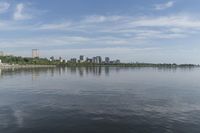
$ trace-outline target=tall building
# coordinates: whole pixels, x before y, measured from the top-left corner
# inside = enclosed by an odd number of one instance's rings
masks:
[[[93,57],[92,60],[93,63],[97,63],[97,58],[95,57]]]
[[[91,63],[92,63],[92,59],[88,58],[87,57],[86,62]]]
[[[50,60],[50,61],[54,61],[55,60],[53,55],[52,57],[51,55]]]
[[[59,57],[59,61],[62,62],[63,62],[63,61],[62,57]]]
[[[102,59],[101,56],[97,56],[96,59],[97,57],[97,62],[98,64],[102,63]]]
[[[117,64],[121,63],[120,62],[120,60],[118,59],[114,62]]]
[[[70,60],[72,63],[76,63],[77,61],[77,59],[75,58],[73,58]]]
[[[32,49],[32,58],[39,58],[39,50],[37,49]]]
[[[101,56],[97,56],[92,58],[92,62],[95,63],[99,64],[102,63],[102,59]]]
[[[81,55],[80,56],[79,58],[80,62],[84,62],[85,60],[85,56]]]
[[[110,63],[110,58],[109,57],[105,57],[105,63]]]
[[[0,56],[4,56],[4,52],[2,51],[0,51]]]

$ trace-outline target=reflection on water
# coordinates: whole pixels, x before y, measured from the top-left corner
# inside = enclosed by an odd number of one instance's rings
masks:
[[[4,69],[0,69],[0,77],[3,77],[4,75],[8,76],[8,75],[10,76],[18,74],[20,75],[27,74],[32,74],[32,78],[33,80],[38,78],[41,74],[48,73],[52,74],[50,75],[53,76],[58,74],[60,75],[64,74],[66,72],[72,74],[79,74],[80,77],[86,76],[88,75],[101,76],[102,74],[108,76],[109,76],[110,71],[117,73],[118,72],[121,70],[123,71],[126,70],[142,70],[145,68],[137,67],[104,67],[98,66],[100,67],[66,67],[48,68],[18,68]],[[177,69],[184,71],[191,71],[195,69],[196,68],[191,67],[183,68],[171,68],[162,67],[158,68],[149,68],[152,69],[159,71],[176,72]]]
[[[53,75],[57,74],[61,75],[67,71],[68,73],[73,74],[78,74],[82,77],[83,76],[89,75],[91,74],[95,76],[100,76],[103,72],[105,75],[109,75],[109,73],[110,69],[111,69],[117,72],[118,70],[119,72],[119,68],[112,67],[114,68],[106,67],[74,67],[59,67],[57,68],[34,68],[30,69],[30,68],[25,69],[25,68],[7,69],[0,69],[0,76],[3,77],[5,75],[9,75],[24,74],[32,74],[32,78],[33,80],[38,78],[42,73],[51,73],[51,76],[55,76]]]
[[[4,69],[0,71],[0,133],[67,133],[65,132],[74,133],[150,133],[200,133],[200,81],[200,72],[199,68],[172,69],[166,68],[133,68],[111,67],[66,67],[60,68],[45,68],[23,69]]]

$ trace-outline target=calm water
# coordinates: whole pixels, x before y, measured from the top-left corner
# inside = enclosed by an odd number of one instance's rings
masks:
[[[0,70],[0,133],[200,133],[200,68],[184,69],[132,68],[119,68],[97,67],[95,68],[57,68],[2,70]]]

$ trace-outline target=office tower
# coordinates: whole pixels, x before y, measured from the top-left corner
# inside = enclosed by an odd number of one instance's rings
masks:
[[[85,61],[85,57],[82,55],[80,55],[79,60],[80,62],[84,62]]]
[[[102,63],[102,59],[101,56],[97,56],[96,59],[97,57],[97,62],[98,64]]]
[[[110,63],[110,58],[109,57],[105,57],[105,63]]]

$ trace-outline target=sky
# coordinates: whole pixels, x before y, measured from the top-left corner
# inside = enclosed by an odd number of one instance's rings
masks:
[[[45,57],[49,58],[51,56],[59,57],[61,56],[67,59],[81,55],[84,55],[90,57],[98,55],[104,57],[108,56],[112,59],[120,59],[124,62],[138,62],[161,63],[176,63],[180,64],[187,63],[200,64],[200,1],[198,0],[0,0],[0,51],[19,56],[31,56],[31,49],[39,49],[41,57]]]

